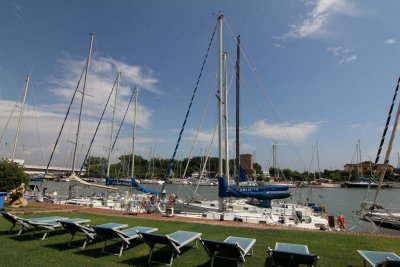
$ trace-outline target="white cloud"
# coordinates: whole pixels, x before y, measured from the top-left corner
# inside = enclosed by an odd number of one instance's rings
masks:
[[[268,122],[264,120],[256,121],[252,126],[247,129],[243,130],[243,134],[253,135],[278,141],[286,141],[289,139],[294,142],[301,142],[305,140],[310,136],[316,132],[319,128],[320,123],[310,122],[306,122],[294,124],[289,123],[289,122],[277,124],[268,123]]]
[[[343,15],[352,16],[357,14],[357,10],[352,3],[355,1],[343,0],[311,0],[307,1],[304,1],[306,8],[310,9],[305,17],[304,17],[296,24],[290,25],[290,31],[277,38],[280,40],[285,41],[289,39],[300,39],[319,35],[325,33],[327,26],[334,16],[339,14]]]
[[[152,111],[140,103],[140,94],[145,90],[153,94],[162,95],[162,92],[157,89],[158,80],[150,70],[146,72],[139,66],[131,65],[108,57],[104,58],[95,59],[89,71],[84,107],[82,127],[79,143],[78,162],[82,162],[82,158],[86,153],[88,147],[115,80],[117,71],[122,71],[119,95],[117,100],[116,121],[113,135],[115,136],[128,104],[134,85],[139,84],[140,88],[137,121],[138,130],[147,129],[151,126]],[[61,71],[47,79],[50,94],[58,95],[58,100],[54,100],[55,104],[36,105],[36,112],[34,107],[29,105],[32,101],[28,98],[24,113],[20,136],[17,148],[16,158],[23,158],[30,164],[46,165],[49,158],[66,113],[78,80],[84,65],[83,61],[69,58],[60,61]],[[62,166],[67,163],[71,164],[72,144],[75,140],[81,96],[78,92],[65,126],[52,162],[56,166]],[[92,148],[92,154],[105,156],[108,148],[111,128],[112,106],[114,106],[114,96],[112,96]],[[133,101],[121,131],[120,139],[116,145],[120,152],[129,151],[132,146],[132,130],[134,101]],[[0,148],[3,157],[10,157],[14,141],[19,113],[19,109],[16,109],[0,144]],[[15,105],[14,101],[0,100],[0,124],[3,130]],[[138,143],[157,143],[159,140],[147,136],[137,138]],[[44,160],[39,155],[44,154]],[[82,91],[82,82],[80,88]]]
[[[394,38],[390,38],[384,41],[384,43],[388,45],[392,45],[397,43],[397,40],[393,39]]]
[[[357,59],[357,55],[355,54],[351,54],[353,55],[347,55],[342,58],[339,62],[339,66],[340,65],[344,63],[348,64],[351,63]]]
[[[15,12],[15,16],[19,19],[23,17],[24,15],[23,10],[22,12],[22,8],[20,4],[16,2],[13,2],[12,4]]]
[[[349,127],[355,130],[367,130],[372,128],[372,124],[370,123],[356,123],[349,125]]]
[[[333,54],[334,56],[338,56],[340,55],[342,50],[343,50],[343,48],[339,46],[340,47],[329,47],[327,48],[327,52],[329,52]]]
[[[85,108],[86,116],[93,117],[97,117],[102,113],[104,106],[114,84],[118,70],[121,72],[121,76],[117,102],[117,105],[119,109],[116,113],[117,119],[121,120],[126,109],[135,85],[139,83],[139,95],[145,90],[157,94],[163,94],[157,89],[156,85],[158,81],[151,73],[143,73],[141,67],[127,64],[116,60],[109,57],[105,58],[101,57],[93,61],[88,76],[87,87],[86,85]],[[60,96],[63,102],[68,101],[72,98],[76,85],[78,79],[84,65],[83,61],[68,58],[60,61],[62,72],[58,76],[49,78],[48,82],[56,86],[51,90],[55,95]],[[137,118],[137,124],[139,127],[148,128],[150,123],[150,119],[152,112],[144,106],[138,103]],[[78,94],[75,101],[76,103],[72,113],[77,114],[79,110],[79,104],[82,94]],[[108,112],[105,113],[106,118],[110,118],[112,114],[110,110],[114,102],[114,92],[109,103]],[[127,121],[133,124],[133,116],[128,116]],[[135,103],[131,103],[132,110]],[[80,89],[82,88],[82,80]]]
[[[341,65],[345,63],[348,64],[353,62],[357,59],[357,55],[358,54],[354,53],[354,50],[341,47],[342,46],[339,46],[335,47],[329,47],[325,50],[329,53],[330,53],[336,57],[340,57],[339,63],[337,64]]]

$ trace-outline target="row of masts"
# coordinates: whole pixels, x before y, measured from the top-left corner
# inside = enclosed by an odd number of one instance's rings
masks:
[[[228,92],[227,69],[227,53],[223,51],[223,40],[222,42],[223,34],[222,30],[223,14],[218,17],[218,60],[218,108],[219,112],[218,135],[218,148],[219,160],[218,169],[219,171],[218,176],[226,178],[229,185],[229,167],[228,122]],[[240,167],[240,93],[240,35],[237,38],[237,55],[235,69],[236,67],[236,138],[235,171],[237,176],[236,183],[237,187],[239,185]],[[219,198],[219,210],[223,211],[223,198]],[[224,151],[225,165],[225,169],[223,174],[223,144],[225,147]],[[225,139],[222,143],[223,132],[222,127],[224,123],[224,135]]]
[[[76,172],[75,171],[77,153],[77,149],[79,141],[80,130],[81,126],[81,120],[84,101],[86,85],[87,78],[88,74],[88,70],[90,66],[90,61],[92,53],[94,39],[95,35],[91,33],[89,52],[86,63],[85,68],[84,82],[83,85],[81,102],[76,136],[74,150],[72,166],[72,173]],[[118,71],[116,81],[116,88],[114,98],[113,110],[110,137],[108,151],[107,177],[111,176],[110,175],[111,157],[113,147],[114,133],[114,128],[116,113],[117,103],[121,73]],[[132,135],[132,156],[135,153],[135,145],[136,119],[138,95],[139,88],[136,84],[135,91],[135,96],[134,119],[134,123]],[[132,157],[131,176],[134,177],[134,155]]]

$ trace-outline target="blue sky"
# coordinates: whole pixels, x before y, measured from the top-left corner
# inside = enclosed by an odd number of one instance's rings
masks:
[[[318,142],[320,169],[342,169],[344,164],[351,161],[357,139],[361,141],[363,160],[374,160],[399,72],[400,63],[398,1],[305,0],[299,1],[111,1],[7,1],[0,2],[0,129],[4,135],[0,144],[0,154],[9,158],[14,140],[17,117],[16,112],[6,129],[6,123],[16,102],[20,101],[26,75],[32,70],[32,82],[29,92],[16,157],[25,159],[26,163],[46,165],[88,52],[90,31],[96,34],[91,68],[89,74],[82,135],[79,152],[81,158],[85,151],[118,71],[122,73],[116,116],[119,123],[127,106],[131,91],[136,84],[140,85],[137,137],[137,153],[147,158],[151,148],[157,157],[171,157],[208,44],[220,11],[224,14],[224,49],[228,54],[229,105],[231,154],[234,140],[234,93],[233,66],[235,58],[235,36],[240,34],[243,51],[242,57],[241,142],[242,153],[255,154],[256,159],[264,168],[271,165],[272,144],[278,144],[278,166],[303,171],[311,167],[313,146]],[[178,154],[180,158],[188,156],[204,107],[209,104],[194,152],[197,156],[208,149],[216,120],[215,78],[217,71],[217,43],[215,38]],[[56,153],[53,165],[70,165],[72,143],[74,137],[79,104],[77,101]],[[92,154],[106,156],[111,126],[112,108],[108,106],[105,120],[96,139]],[[130,153],[133,113],[131,109],[113,155],[114,160],[122,153]],[[400,148],[396,141],[391,162],[397,166],[396,154]],[[215,146],[211,155],[216,156]]]

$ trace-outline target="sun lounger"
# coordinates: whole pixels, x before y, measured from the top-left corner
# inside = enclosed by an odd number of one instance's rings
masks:
[[[158,234],[148,233],[139,232],[139,234],[144,240],[150,248],[150,253],[148,263],[152,262],[157,263],[166,264],[161,262],[153,261],[152,260],[153,253],[157,244],[165,245],[171,249],[172,251],[171,257],[169,262],[167,265],[171,266],[173,262],[175,256],[181,254],[181,248],[190,243],[195,241],[195,247],[197,247],[197,240],[201,238],[201,233],[195,232],[181,231],[177,231],[173,233],[168,235],[162,235]]]
[[[17,224],[19,224],[28,228],[30,226],[24,222],[22,218],[17,216],[13,214],[8,212],[2,211],[0,213],[2,216],[4,218],[11,223],[12,223],[12,226],[9,231],[11,232]],[[18,236],[21,232],[21,229],[20,232],[19,231]]]
[[[47,237],[50,230],[54,230],[56,228],[61,228],[61,224],[56,220],[63,219],[68,219],[68,218],[60,216],[39,217],[35,218],[22,218],[8,212],[1,212],[1,215],[6,219],[12,223],[13,225],[10,230],[11,231],[17,224],[21,224],[21,229],[19,231],[17,235],[20,235],[23,231],[28,229],[33,228],[34,230],[31,236],[34,236],[37,230],[40,229],[48,230],[43,235],[41,239],[43,240]]]
[[[72,236],[69,240],[68,242],[68,246],[72,247],[71,243],[73,239],[77,233],[82,233],[85,235],[85,239],[84,243],[81,248],[83,249],[86,247],[87,243],[92,241],[94,239],[95,235],[95,234],[94,230],[90,227],[84,225],[84,223],[87,223],[91,221],[88,219],[75,218],[71,219],[57,220],[62,226],[63,228],[69,232]]]
[[[363,259],[364,261],[364,265],[365,267],[367,263],[375,267],[389,267],[400,266],[400,257],[396,254],[392,252],[370,251],[361,250],[357,250],[357,251]]]
[[[307,245],[283,243],[277,242],[275,248],[275,249],[268,248],[268,254],[269,258],[270,266],[297,266],[301,264],[312,267],[316,266],[317,262],[319,258],[317,254],[310,254]]]
[[[250,238],[238,237],[230,236],[223,241],[218,241],[202,239],[201,242],[211,260],[211,266],[214,266],[214,258],[222,258],[237,261],[238,266],[241,264],[245,265],[245,258],[248,254],[249,256],[253,255],[253,248],[252,248],[256,241],[256,239]]]
[[[146,233],[150,233],[159,230],[156,228],[139,226],[123,230],[120,230],[127,227],[129,225],[123,224],[108,223],[110,224],[105,224],[101,225],[93,226],[94,232],[105,239],[104,245],[102,251],[104,253],[110,253],[105,250],[108,240],[115,239],[120,239],[122,242],[119,253],[114,255],[121,256],[123,252],[124,248],[128,248],[130,245],[132,240],[138,238],[139,236],[138,232]]]

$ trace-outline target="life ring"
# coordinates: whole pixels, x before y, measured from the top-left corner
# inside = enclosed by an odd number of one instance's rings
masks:
[[[339,225],[340,229],[342,229],[342,230],[346,228],[346,224],[344,216],[341,214],[338,216],[338,220],[337,218]]]

